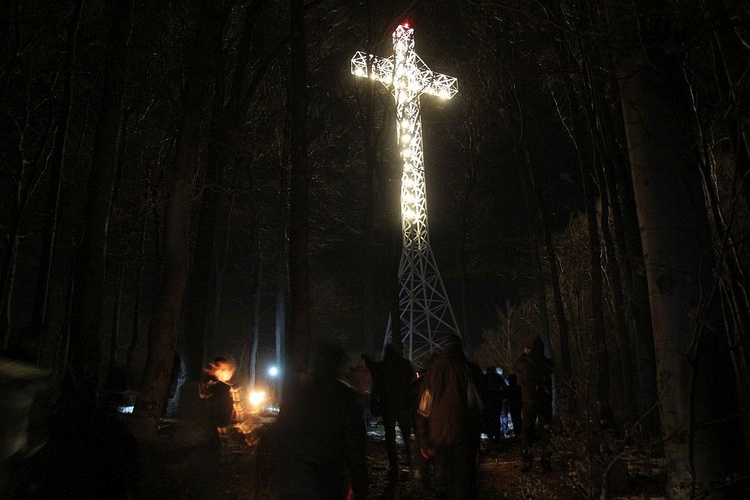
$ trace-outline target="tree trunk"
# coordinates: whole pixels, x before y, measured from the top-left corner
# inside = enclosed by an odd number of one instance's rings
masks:
[[[42,333],[47,329],[48,298],[57,236],[60,201],[68,137],[68,132],[70,125],[70,117],[73,104],[73,73],[76,56],[78,33],[84,4],[84,0],[76,0],[69,25],[67,36],[68,37],[64,68],[64,85],[59,122],[53,138],[51,166],[49,184],[47,211],[35,294],[32,317],[32,330]]]
[[[276,363],[281,369],[286,371],[286,342],[287,298],[289,293],[287,248],[287,230],[288,171],[282,164],[279,170],[279,204],[278,211],[279,215],[278,248],[276,256],[275,291],[275,325],[274,330]],[[282,153],[281,163],[287,156]],[[282,140],[282,144],[286,144],[286,140]],[[285,152],[285,147],[279,148]],[[282,371],[282,376],[286,375]]]
[[[707,412],[709,374],[703,360],[693,358],[699,353],[706,315],[704,297],[710,296],[712,263],[705,208],[703,202],[693,135],[690,129],[689,102],[685,97],[678,57],[660,49],[657,37],[644,35],[671,31],[661,26],[652,28],[631,18],[619,16],[617,26],[628,39],[650,40],[645,47],[635,44],[616,55],[616,64],[638,217],[641,230],[657,360],[657,381],[660,388],[661,425],[665,441],[664,449],[667,462],[668,488],[673,498],[691,498],[706,493],[712,483],[721,481],[720,456],[714,427],[706,424],[711,417]],[[663,12],[644,6],[643,12],[661,20]]]
[[[20,241],[20,227],[22,211],[18,205],[10,215],[10,222],[8,230],[7,245],[4,257],[2,272],[0,276],[0,322],[0,333],[2,340],[0,344],[0,352],[4,352],[7,350],[11,332],[11,317],[13,290],[17,265],[18,249]]]
[[[461,292],[461,307],[462,329],[465,349],[468,356],[472,359],[474,350],[474,341],[472,337],[473,330],[469,323],[469,292],[468,273],[466,259],[469,224],[469,220],[471,212],[472,195],[476,185],[477,171],[479,163],[477,159],[479,144],[478,132],[475,126],[475,109],[470,101],[468,105],[470,115],[467,116],[468,136],[469,143],[464,153],[465,168],[463,189],[461,197],[461,206],[458,233],[459,239],[457,246],[457,258]]]
[[[629,333],[626,322],[623,292],[621,278],[621,271],[609,225],[609,215],[611,203],[609,197],[608,185],[600,188],[601,198],[601,233],[604,251],[606,275],[609,279],[612,301],[613,320],[620,353],[622,393],[622,401],[626,415],[632,416],[635,406],[635,399],[632,357]],[[602,165],[602,170],[609,169],[609,166]]]
[[[618,156],[621,159],[613,164],[614,181],[616,185],[619,209],[614,215],[620,214],[621,218],[615,217],[615,234],[622,233],[617,239],[624,242],[625,254],[623,260],[623,271],[624,285],[628,299],[627,305],[631,316],[636,355],[639,404],[640,413],[645,419],[647,432],[655,437],[660,434],[657,408],[658,396],[656,377],[656,363],[652,322],[644,260],[644,254],[636,211],[633,189],[633,184],[627,160]],[[618,111],[612,116],[618,139],[626,137],[622,121],[621,102],[610,103]]]
[[[148,220],[148,210],[144,206],[139,211],[140,228],[139,237],[139,246],[135,264],[137,268],[135,280],[134,304],[132,314],[132,331],[130,341],[126,351],[125,370],[127,378],[127,387],[130,388],[134,386],[134,382],[132,379],[133,371],[133,359],[138,343],[140,336],[140,327],[142,290],[145,267],[145,254],[147,238]],[[152,197],[151,174],[150,168],[147,172],[148,183],[146,191],[150,202]]]
[[[603,306],[603,281],[601,259],[601,246],[596,205],[597,197],[594,180],[595,172],[595,160],[593,152],[593,144],[591,135],[585,132],[583,118],[579,116],[572,116],[571,120],[573,128],[572,133],[573,142],[576,149],[582,179],[587,225],[589,260],[589,268],[591,275],[591,281],[589,290],[590,304],[591,332],[593,343],[593,353],[597,368],[596,396],[600,414],[600,422],[607,427],[613,425],[609,418],[611,414],[610,405],[610,380],[609,357],[604,329]],[[584,107],[589,105],[583,102]]]
[[[108,56],[104,59],[104,71],[98,123],[92,158],[92,166],[84,212],[84,234],[74,265],[73,273],[75,282],[70,325],[70,354],[68,379],[68,396],[92,398],[90,404],[95,400],[98,381],[98,372],[100,361],[100,334],[105,278],[107,271],[107,244],[116,172],[123,140],[125,83],[128,67],[128,58],[134,1],[130,0],[114,3],[109,12]]]
[[[220,283],[221,278],[217,276],[212,280],[215,258],[216,233],[222,196],[220,185],[227,165],[230,160],[228,150],[232,143],[233,132],[240,126],[244,111],[240,104],[242,100],[251,49],[251,43],[257,7],[263,1],[255,1],[246,12],[237,53],[237,60],[226,100],[223,85],[219,85],[211,115],[210,138],[207,145],[206,172],[201,198],[201,206],[191,280],[185,326],[186,380],[198,380],[206,357],[206,351],[214,351],[206,345],[211,332],[211,319],[216,316],[215,301],[211,299],[213,284]],[[224,62],[215,64],[214,82],[222,82],[227,68]],[[222,45],[216,45],[214,58],[216,62],[225,60]],[[225,8],[222,13],[222,27],[226,24],[229,11]]]
[[[194,179],[198,168],[201,119],[207,98],[206,94],[211,72],[211,57],[214,52],[214,44],[221,43],[221,24],[214,1],[202,0],[195,12],[201,15],[196,21],[200,28],[194,42],[185,90],[181,102],[182,106],[175,155],[175,165],[165,219],[164,254],[164,274],[154,306],[149,327],[148,352],[144,373],[134,411],[134,434],[139,441],[148,443],[155,441],[158,421],[163,411],[172,369],[177,326],[188,276],[189,217]]]
[[[369,80],[365,86],[364,111],[365,143],[364,142],[366,179],[365,194],[365,204],[363,214],[363,231],[364,235],[362,268],[364,288],[365,313],[364,336],[364,349],[367,354],[372,356],[374,352],[374,334],[376,307],[375,266],[373,265],[375,254],[373,246],[374,241],[375,185],[375,175],[378,160],[374,140],[374,108],[373,103],[374,81]],[[371,31],[371,17],[368,15],[368,41],[370,41]],[[371,1],[367,2],[369,12]]]
[[[253,290],[252,294],[251,309],[251,339],[250,362],[249,372],[250,378],[250,387],[255,387],[257,368],[257,358],[260,330],[261,285],[262,279],[262,266],[259,260],[255,267],[255,270],[251,285]]]
[[[308,196],[310,177],[308,161],[307,116],[307,55],[304,14],[305,9],[303,0],[291,0],[290,33],[291,37],[290,96],[290,148],[291,156],[289,242],[289,272],[291,327],[288,350],[293,372],[299,374],[308,371],[311,325],[311,313],[308,245],[309,235],[309,201]]]
[[[125,268],[124,264],[120,264],[117,279],[116,291],[113,306],[113,312],[110,333],[110,341],[109,356],[107,370],[107,379],[113,382],[116,378],[117,370],[117,353],[120,335],[120,328],[122,312],[122,294],[124,283]],[[124,387],[117,389],[119,390],[125,389]]]

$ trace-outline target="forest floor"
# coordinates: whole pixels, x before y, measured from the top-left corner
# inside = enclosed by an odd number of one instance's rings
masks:
[[[229,444],[229,452],[224,462],[216,461],[215,467],[191,466],[206,461],[198,457],[183,457],[160,468],[152,481],[158,482],[159,487],[151,492],[155,498],[166,499],[220,498],[224,500],[273,499],[271,458],[261,443],[248,446],[240,433],[234,433]],[[600,497],[601,478],[585,483],[570,457],[564,457],[559,453],[553,457],[553,472],[542,473],[537,460],[531,472],[520,472],[521,456],[520,442],[514,437],[494,442],[482,439],[478,480],[479,488],[478,499],[521,499],[568,500]],[[385,450],[383,426],[377,421],[368,431],[368,458],[370,482],[370,499],[406,499],[423,500],[435,498],[435,491],[424,485],[419,467],[409,470],[403,466],[398,483],[388,482],[388,463]],[[610,492],[605,498],[622,500],[647,499],[651,500],[664,499],[662,474],[655,468],[650,475],[628,470],[624,485],[611,484],[620,492]],[[405,465],[404,446],[400,446],[399,461]]]

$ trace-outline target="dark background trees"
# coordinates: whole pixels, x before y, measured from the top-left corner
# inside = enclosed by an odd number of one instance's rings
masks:
[[[529,337],[542,333],[558,366],[559,415],[580,418],[584,409],[595,406],[600,424],[623,428],[643,424],[670,462],[670,484],[684,495],[746,470],[750,395],[748,347],[748,129],[747,106],[748,11],[742,2],[711,0],[700,2],[371,2],[245,0],[160,2],[40,2],[28,0],[3,5],[0,53],[0,330],[3,353],[54,369],[55,383],[86,409],[105,388],[140,391],[136,413],[147,421],[141,440],[152,440],[173,369],[180,368],[195,381],[206,359],[225,352],[242,361],[241,377],[251,377],[273,359],[305,371],[310,339],[335,334],[354,352],[379,353],[393,296],[398,253],[398,171],[394,153],[392,96],[381,84],[354,81],[348,63],[356,49],[388,56],[394,27],[407,19],[415,27],[417,51],[433,70],[459,77],[459,95],[450,102],[423,102],[427,192],[433,249],[468,346],[483,365],[509,366]]]

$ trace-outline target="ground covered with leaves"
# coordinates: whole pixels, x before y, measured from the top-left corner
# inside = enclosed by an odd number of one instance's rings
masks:
[[[263,446],[262,429],[258,433],[259,440],[248,439],[237,431],[232,434],[228,453],[223,460],[207,453],[172,456],[165,452],[169,447],[162,446],[158,465],[152,468],[153,477],[145,479],[151,483],[143,494],[164,499],[222,498],[226,500],[237,499],[274,499],[272,481],[272,458],[269,450]],[[599,498],[601,494],[601,468],[591,464],[583,464],[577,454],[557,449],[553,459],[553,472],[543,474],[537,462],[531,472],[520,472],[521,458],[520,443],[514,436],[495,442],[483,439],[481,451],[478,482],[480,499],[568,499]],[[370,499],[411,499],[418,500],[435,498],[435,491],[424,484],[419,467],[409,470],[403,465],[398,483],[389,482],[387,461],[382,424],[376,421],[369,429],[368,456],[370,483]],[[611,479],[606,499],[659,499],[666,498],[663,492],[663,473],[657,463],[653,468],[643,469],[643,459],[634,457],[622,459],[622,468],[612,467],[609,472],[621,475]],[[400,463],[405,464],[402,445],[400,451]],[[564,445],[566,440],[556,439],[556,446]]]

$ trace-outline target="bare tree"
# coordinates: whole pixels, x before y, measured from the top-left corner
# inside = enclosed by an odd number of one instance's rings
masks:
[[[303,0],[290,0],[291,6],[290,28],[291,38],[291,51],[289,96],[290,124],[290,165],[289,260],[289,274],[291,329],[289,333],[288,356],[293,373],[307,372],[310,346],[311,322],[310,284],[308,247],[309,235],[309,202],[308,198],[310,175],[308,162],[307,115],[307,55],[305,29],[305,8]]]
[[[198,26],[198,31],[191,44],[189,64],[185,86],[180,102],[181,106],[172,183],[165,217],[164,260],[164,274],[153,310],[149,327],[148,354],[139,393],[134,410],[135,423],[134,432],[140,441],[151,442],[156,439],[157,424],[163,410],[172,369],[177,326],[189,270],[188,248],[189,218],[194,180],[198,167],[201,117],[206,104],[215,44],[221,44],[222,23],[219,7],[216,2],[201,0],[190,5],[195,15],[194,21]]]

